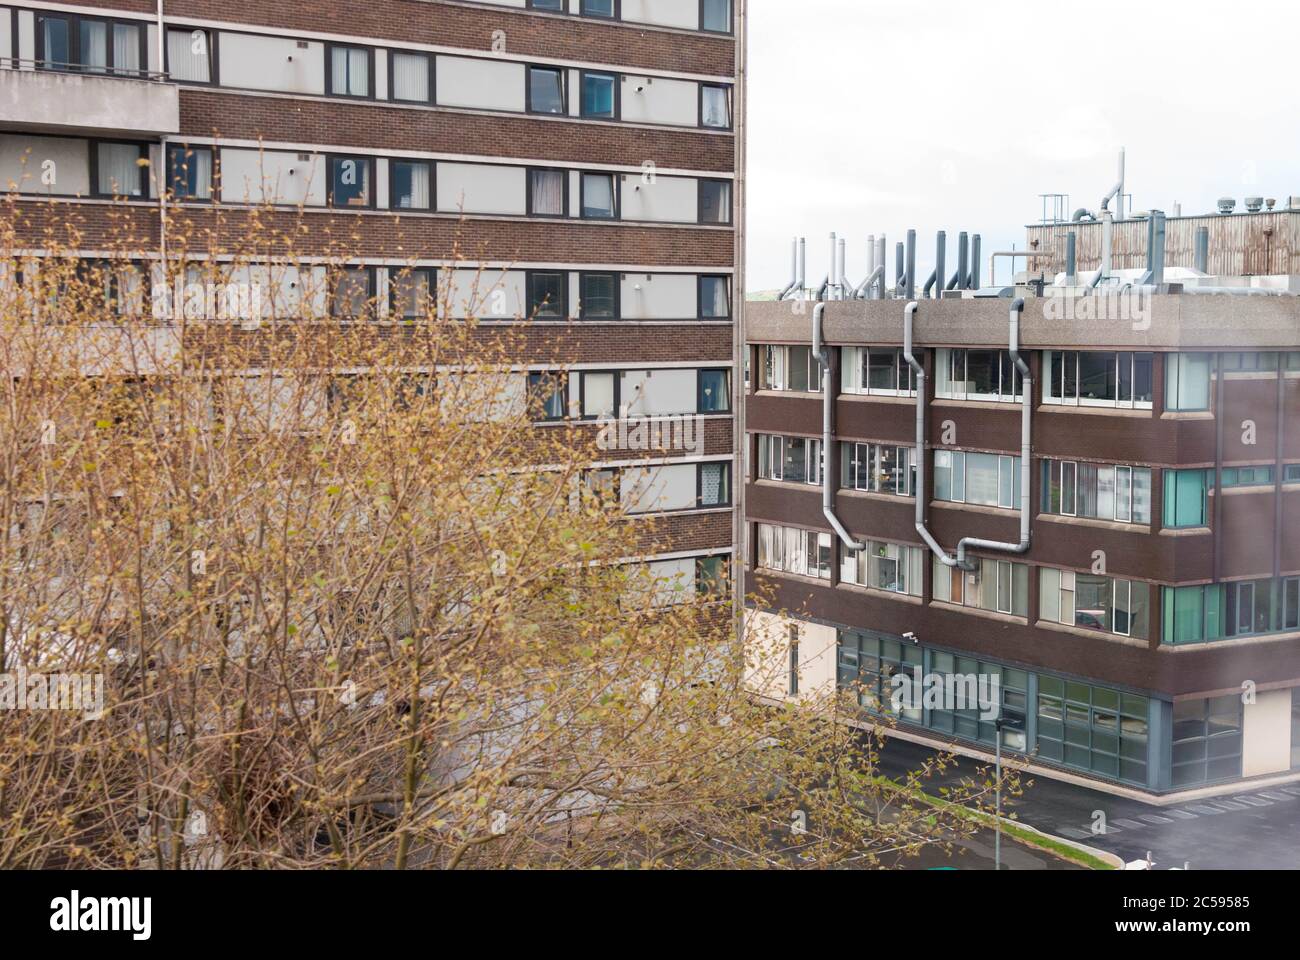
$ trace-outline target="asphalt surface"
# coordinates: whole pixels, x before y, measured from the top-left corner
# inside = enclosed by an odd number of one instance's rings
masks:
[[[1170,806],[1157,806],[1038,776],[1027,777],[1024,795],[1004,805],[1017,820],[1044,832],[1116,854],[1127,862],[1143,859],[1151,852],[1157,870],[1188,866],[1193,870],[1218,870],[1300,869],[1300,784],[1252,790],[1245,787],[1238,793],[1207,800],[1196,800]],[[924,746],[890,737],[881,754],[881,772],[895,779],[918,767],[937,752]],[[988,766],[984,762],[961,757],[948,773],[926,782],[925,789],[936,794],[939,787],[977,776],[977,770]],[[1105,815],[1105,832],[1093,833],[1097,810]]]

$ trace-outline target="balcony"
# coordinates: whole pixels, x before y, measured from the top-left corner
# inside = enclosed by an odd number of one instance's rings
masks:
[[[25,69],[0,69],[0,129],[96,136],[152,137],[179,132],[179,93],[176,85],[156,79]]]

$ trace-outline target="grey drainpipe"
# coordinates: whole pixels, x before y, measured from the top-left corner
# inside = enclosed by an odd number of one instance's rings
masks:
[[[950,556],[938,543],[925,524],[926,492],[925,450],[926,432],[926,377],[923,365],[915,357],[913,349],[914,316],[919,306],[913,301],[905,309],[904,356],[916,375],[917,385],[915,464],[916,468],[916,491],[915,528],[934,554],[947,566],[971,571],[977,568],[967,557],[967,551],[972,548],[1023,554],[1029,550],[1031,539],[1031,448],[1033,381],[1030,370],[1020,354],[1019,329],[1020,316],[1024,308],[1024,300],[1018,297],[1010,307],[1009,353],[1022,375],[1023,399],[1021,461],[1021,533],[1019,543],[1005,543],[964,537],[959,543],[956,557]]]
[[[1012,302],[1010,310],[1010,330],[1009,351],[1011,358],[1021,373],[1023,394],[1021,453],[1021,515],[1020,538],[1018,543],[1008,543],[984,540],[976,538],[964,538],[959,542],[956,564],[963,569],[973,570],[975,565],[967,560],[967,550],[972,548],[1020,554],[1028,553],[1031,543],[1031,457],[1033,390],[1034,383],[1030,369],[1020,354],[1020,320],[1025,304],[1023,298],[1018,298]]]
[[[917,302],[913,301],[908,303],[905,309],[904,342],[904,357],[915,374],[917,394],[916,415],[916,440],[914,456],[915,476],[915,528],[936,557],[949,567],[956,567],[957,561],[942,548],[928,529],[925,522],[925,509],[927,505],[925,459],[926,425],[926,376],[924,367],[915,357],[913,351],[913,330],[915,314],[918,308]]]
[[[828,351],[823,343],[823,321],[826,303],[816,303],[813,315],[813,336],[812,349],[822,365],[823,418],[822,453],[823,464],[822,475],[823,513],[842,543],[850,550],[857,552],[867,549],[865,542],[855,541],[835,513],[835,495],[834,478],[829,467],[834,461],[832,457],[833,431],[833,408],[834,404],[832,368]]]

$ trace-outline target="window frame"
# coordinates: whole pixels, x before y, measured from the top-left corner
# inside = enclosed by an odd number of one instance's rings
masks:
[[[437,200],[437,162],[430,159],[399,157],[387,157],[388,177],[388,195],[387,199],[388,209],[399,214],[406,214],[426,212],[430,213],[435,212]],[[410,207],[397,205],[397,190],[396,179],[393,175],[393,168],[395,164],[425,165],[429,170],[429,199],[427,207]]]
[[[105,193],[99,190],[100,161],[99,148],[103,145],[129,145],[137,147],[139,151],[138,159],[149,160],[149,142],[107,137],[93,137],[87,139],[89,151],[89,177],[90,197],[98,199],[112,199],[116,196],[130,202],[147,202],[151,201],[149,180],[145,166],[137,164],[137,174],[139,178],[140,192],[139,196]]]
[[[709,461],[696,464],[696,495],[695,510],[714,510],[731,509],[734,505],[732,462],[728,461]],[[719,467],[723,472],[722,487],[726,497],[722,502],[714,504],[705,504],[703,498],[703,489],[704,471],[706,467]]]
[[[705,226],[730,227],[734,226],[734,200],[735,194],[733,181],[722,178],[700,178],[698,182],[697,197],[697,224]],[[705,220],[705,193],[704,188],[706,184],[715,186],[720,185],[726,188],[728,196],[728,203],[726,207],[726,219],[722,221]]]
[[[1099,409],[1155,410],[1155,363],[1157,354],[1151,351],[1069,350],[1047,350],[1042,351],[1041,359],[1045,370],[1040,400],[1043,405]],[[1099,400],[1082,397],[1082,359],[1083,354],[1101,354],[1112,358],[1111,368],[1115,377],[1116,397],[1112,400]],[[1136,377],[1139,356],[1152,357],[1151,384],[1152,400],[1137,400]],[[1064,387],[1067,376],[1067,358],[1074,357],[1074,395],[1066,398]],[[1121,360],[1126,354],[1130,359],[1127,381],[1131,395],[1128,400],[1122,399],[1124,379],[1121,373]],[[1061,381],[1056,383],[1054,373],[1054,359],[1057,354],[1062,355]]]
[[[734,0],[725,0],[728,5],[728,28],[724,31],[709,28],[705,26],[705,10],[708,0],[699,0],[699,31],[706,34],[720,36],[734,36],[736,9]]]
[[[570,219],[570,206],[571,178],[569,169],[558,167],[529,166],[526,169],[526,215],[531,218],[554,220]],[[534,194],[533,177],[534,173],[557,173],[561,175],[563,185],[562,194],[561,212],[557,214],[536,213],[533,208]]]
[[[697,384],[696,415],[703,415],[730,416],[734,414],[733,391],[731,368],[725,367],[704,367],[697,369]],[[724,409],[708,410],[704,409],[704,386],[705,374],[723,373],[725,384],[724,396],[726,401]]]
[[[615,369],[593,369],[579,371],[578,419],[587,422],[600,422],[604,419],[615,420],[620,419],[621,407],[621,384],[623,371]],[[607,375],[612,377],[612,412],[607,419],[597,415],[587,415],[586,410],[587,382],[589,377]]]
[[[435,318],[440,308],[438,292],[440,269],[432,266],[418,267],[404,267],[398,268],[389,268],[386,295],[388,311],[388,319],[408,323],[414,322],[426,316],[424,313],[410,316],[398,310],[397,297],[404,273],[408,280],[418,275],[425,276],[429,294],[431,308],[427,316]]]
[[[325,153],[327,179],[325,205],[325,209],[346,211],[351,210],[372,210],[377,209],[378,158],[371,155],[361,154]],[[368,165],[369,181],[366,192],[366,202],[362,204],[337,204],[335,194],[335,164],[350,160],[363,161]],[[431,185],[431,197],[435,195],[432,183]]]
[[[376,101],[376,48],[367,44],[324,41],[324,49],[325,97],[364,101]],[[337,50],[359,50],[365,52],[367,56],[366,74],[367,78],[367,94],[341,93],[333,90],[333,61]]]
[[[386,61],[386,73],[387,77],[386,100],[391,103],[421,105],[429,106],[437,103],[436,76],[436,55],[428,51],[392,48],[387,50]],[[394,54],[422,56],[426,59],[428,72],[428,100],[421,100],[395,97],[395,77]]]
[[[723,132],[733,132],[735,128],[735,107],[734,86],[729,84],[699,82],[697,92],[697,128],[705,130],[713,130]],[[705,89],[721,90],[725,93],[727,105],[727,124],[723,126],[708,124],[704,122]]]
[[[623,275],[617,272],[605,271],[578,271],[578,319],[585,322],[598,323],[613,323],[622,321],[622,305],[621,288]],[[613,317],[592,317],[588,315],[586,291],[586,283],[589,278],[606,277],[611,278],[613,285]]]
[[[569,300],[570,272],[562,270],[541,270],[533,269],[525,271],[525,287],[526,303],[529,319],[535,322],[567,322],[570,317]],[[535,303],[533,283],[536,278],[543,275],[557,275],[561,278],[559,311],[561,315],[557,317],[540,317],[537,312],[539,304]]]
[[[702,322],[730,323],[734,322],[734,308],[731,279],[730,275],[722,274],[699,274],[697,278],[696,290],[697,294],[697,303],[696,320]],[[727,307],[727,315],[723,317],[705,316],[704,311],[705,302],[704,291],[704,285],[705,281],[721,281],[726,295]]]
[[[180,24],[174,25],[168,22],[166,32],[189,33],[191,37],[196,33],[203,33],[207,44],[209,64],[209,77],[207,81],[178,79],[172,76],[170,46],[165,37],[163,45],[163,70],[168,82],[191,86],[212,87],[220,86],[218,48],[219,31],[211,28]]]
[[[525,113],[538,116],[547,116],[564,117],[569,115],[568,70],[559,66],[531,63],[525,63]],[[535,108],[533,93],[532,75],[534,70],[548,72],[558,76],[561,107],[560,111],[539,110]]]
[[[622,92],[622,75],[616,71],[587,69],[579,69],[578,74],[578,115],[580,119],[610,122],[620,122],[622,118],[621,108]],[[588,78],[607,78],[611,81],[613,115],[609,116],[586,112],[584,103],[585,87]]]
[[[563,413],[556,417],[548,416],[539,420],[533,418],[532,423],[556,423],[568,421],[570,412],[570,399],[568,389],[568,377],[561,371],[530,371],[527,376],[528,411],[531,415],[540,387],[547,382],[554,383],[555,387],[548,399],[552,399],[557,395],[561,398]]]
[[[622,178],[615,174],[602,171],[590,171],[584,170],[579,172],[579,219],[602,222],[615,222],[621,219],[621,188]],[[611,183],[611,191],[613,209],[611,215],[589,216],[586,211],[586,180],[588,176],[607,176]]]
[[[164,144],[164,155],[163,166],[165,178],[165,188],[168,192],[169,203],[213,204],[218,196],[220,152],[215,144],[190,144],[181,142],[169,141]],[[176,195],[173,189],[174,179],[172,175],[172,156],[174,152],[193,153],[197,151],[206,151],[211,155],[210,178],[208,186],[209,194],[207,198],[188,196],[181,197]]]
[[[352,322],[376,319],[373,315],[369,317],[362,315],[337,313],[335,309],[336,295],[336,287],[338,280],[338,272],[362,272],[366,278],[367,289],[365,295],[366,302],[372,305],[372,313],[377,304],[374,303],[377,291],[376,269],[373,265],[363,264],[356,265],[336,264],[329,267],[327,271],[327,315],[329,319],[336,321]]]
[[[91,76],[144,79],[150,77],[148,54],[148,34],[152,21],[115,17],[108,13],[104,15],[71,12],[48,9],[33,10],[34,53],[35,69],[42,72],[75,73]],[[64,64],[63,68],[46,66],[44,32],[41,28],[41,19],[63,19],[69,22],[68,40],[69,56],[76,56],[78,60]],[[113,51],[112,32],[119,25],[138,28],[140,69],[130,73],[118,73],[113,63]],[[81,27],[85,21],[107,24],[106,64],[102,72],[97,69],[87,70],[81,60]],[[19,36],[17,29],[12,29],[10,42],[17,46]],[[13,26],[18,26],[17,8],[13,8]]]
[[[607,22],[617,22],[622,20],[621,0],[610,0],[612,13],[608,16],[597,13],[590,13],[586,11],[587,0],[580,0],[577,16],[584,18]]]

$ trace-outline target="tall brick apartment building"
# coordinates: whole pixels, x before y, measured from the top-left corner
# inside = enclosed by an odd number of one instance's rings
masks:
[[[1201,217],[1091,218],[1030,228],[1027,250],[1039,255],[1014,286],[982,287],[963,267],[941,296],[921,298],[911,263],[864,299],[749,304],[745,333],[755,375],[747,404],[747,563],[750,581],[772,591],[766,608],[752,611],[790,676],[768,692],[774,699],[853,690],[865,715],[883,710],[914,736],[990,754],[995,741],[1043,771],[1160,795],[1248,780],[1300,779],[1300,304],[1299,198],[1288,208]],[[932,679],[997,678],[1000,693],[990,704],[960,703],[913,688],[918,675],[927,687]]]
[[[613,450],[599,467],[621,477],[631,509],[664,519],[650,555],[662,574],[711,579],[730,558],[735,535],[734,474],[743,165],[743,0],[390,0],[252,3],[245,0],[92,0],[86,3],[0,3],[0,187],[20,193],[33,224],[74,209],[87,258],[107,249],[125,211],[156,281],[169,226],[181,219],[198,229],[235,230],[214,212],[271,204],[270,226],[289,226],[301,214],[308,228],[296,254],[327,277],[321,311],[345,315],[352,304],[373,301],[378,314],[399,313],[451,271],[452,311],[491,310],[491,321],[533,316],[537,354],[518,357],[517,386],[552,392],[546,414],[595,421],[611,417],[702,417],[704,445],[677,451],[667,467],[637,451]],[[347,263],[310,263],[341,237],[350,245]],[[494,293],[470,307],[472,288]],[[396,278],[414,263],[410,281]]]

